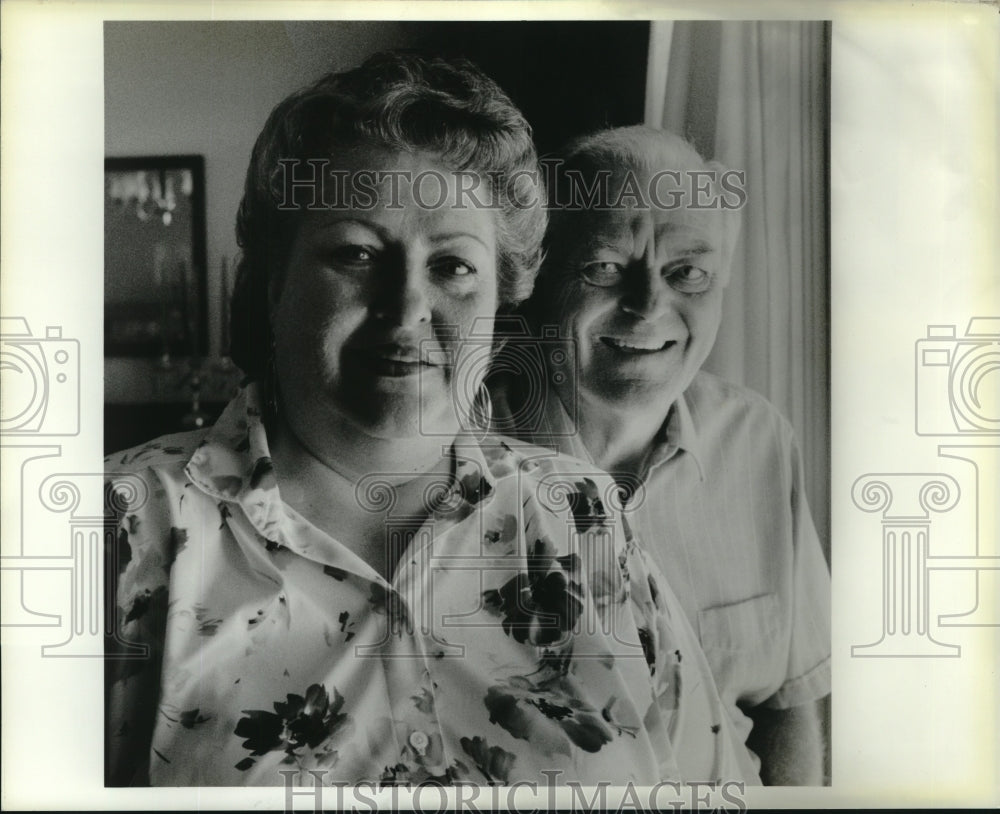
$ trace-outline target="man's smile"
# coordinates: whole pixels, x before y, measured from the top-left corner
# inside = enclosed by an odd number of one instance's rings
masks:
[[[652,354],[669,350],[678,343],[674,340],[659,341],[655,339],[625,338],[606,336],[601,336],[600,340],[603,344],[617,352],[631,355]]]

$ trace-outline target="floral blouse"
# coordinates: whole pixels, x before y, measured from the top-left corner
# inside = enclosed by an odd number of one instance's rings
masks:
[[[392,516],[389,492],[375,475],[357,484],[361,504],[388,513],[387,532],[404,546],[398,567],[388,582],[343,543],[315,527],[282,501],[272,466],[254,384],[239,393],[212,429],[170,436],[107,458],[109,498],[117,513],[117,652],[108,664],[108,785],[283,785],[288,772],[300,784],[347,782],[511,784],[518,781],[653,784],[661,780],[744,780],[744,748],[737,745],[693,633],[669,588],[621,523],[611,480],[578,461],[511,440],[458,438],[453,445],[454,483],[416,532]]]

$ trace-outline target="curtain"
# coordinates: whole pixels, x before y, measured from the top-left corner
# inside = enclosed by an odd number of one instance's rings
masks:
[[[822,22],[655,22],[651,24],[645,123],[673,131],[689,139],[702,155],[746,173],[747,201],[718,339],[706,368],[731,381],[748,386],[765,396],[792,422],[802,451],[808,500],[829,558],[829,486],[830,482],[828,193],[828,78],[829,26]]]

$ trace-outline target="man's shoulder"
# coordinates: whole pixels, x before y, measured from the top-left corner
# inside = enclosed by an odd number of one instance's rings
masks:
[[[729,405],[745,405],[745,409],[757,412],[780,414],[777,409],[762,395],[749,387],[731,382],[709,371],[701,370],[695,376],[685,393],[689,400],[711,407],[719,407]]]
[[[780,411],[761,394],[748,387],[733,383],[703,369],[696,375],[683,396],[697,424],[744,424],[749,427],[763,423],[774,425],[783,433],[791,431],[790,423]]]

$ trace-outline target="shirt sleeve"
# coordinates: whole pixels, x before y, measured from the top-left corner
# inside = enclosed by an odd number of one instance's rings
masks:
[[[112,633],[106,640],[105,687],[105,777],[107,786],[126,786],[147,785],[151,740],[157,712],[169,590],[171,528],[163,500],[157,500],[157,480],[154,475],[110,474],[106,477],[105,496],[109,526],[113,525],[113,537],[108,535],[107,601]]]
[[[792,439],[790,449],[793,550],[791,615],[791,637],[785,682],[765,703],[767,707],[782,709],[798,706],[823,698],[831,692],[831,673],[830,572],[814,526],[805,495],[800,450]]]

